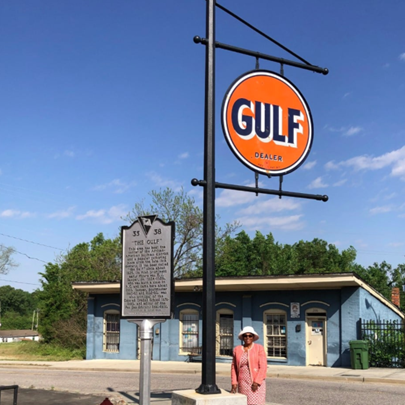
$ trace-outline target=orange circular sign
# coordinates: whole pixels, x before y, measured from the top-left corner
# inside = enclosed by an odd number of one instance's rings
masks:
[[[309,153],[312,145],[313,135],[313,125],[310,110],[303,96],[295,86],[285,78],[271,71],[255,70],[244,74],[233,83],[228,90],[223,101],[222,110],[222,124],[225,137],[231,149],[239,160],[253,171],[268,175],[282,175],[292,172],[302,164]]]

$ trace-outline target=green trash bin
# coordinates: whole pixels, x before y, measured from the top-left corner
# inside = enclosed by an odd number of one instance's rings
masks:
[[[350,346],[351,360],[351,365],[352,369],[368,369],[369,367],[368,341],[359,340],[349,341]]]

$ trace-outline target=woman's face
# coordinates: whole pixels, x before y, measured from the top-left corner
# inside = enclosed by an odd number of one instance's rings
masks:
[[[243,340],[245,344],[251,344],[253,341],[253,334],[247,333],[243,335]]]

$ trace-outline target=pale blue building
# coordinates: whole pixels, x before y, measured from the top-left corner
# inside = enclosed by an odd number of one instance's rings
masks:
[[[349,341],[360,339],[360,320],[395,320],[402,323],[404,315],[397,307],[353,273],[317,275],[216,278],[216,347],[217,361],[230,362],[233,347],[241,343],[236,336],[244,326],[252,325],[260,336],[259,343],[265,347],[269,363],[301,366],[316,365],[331,367],[350,367],[350,352]],[[93,282],[89,283],[75,283],[72,287],[88,293],[87,359],[137,359],[140,343],[136,325],[120,318],[120,283]],[[153,360],[169,361],[185,361],[197,359],[201,349],[202,313],[202,279],[184,279],[175,282],[175,297],[173,318],[155,326],[153,336]]]

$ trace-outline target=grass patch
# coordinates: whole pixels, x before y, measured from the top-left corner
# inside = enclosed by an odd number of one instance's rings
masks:
[[[85,348],[73,350],[52,344],[34,341],[22,341],[20,342],[4,343],[0,344],[0,359],[5,360],[41,361],[56,361],[77,360],[85,358]]]

